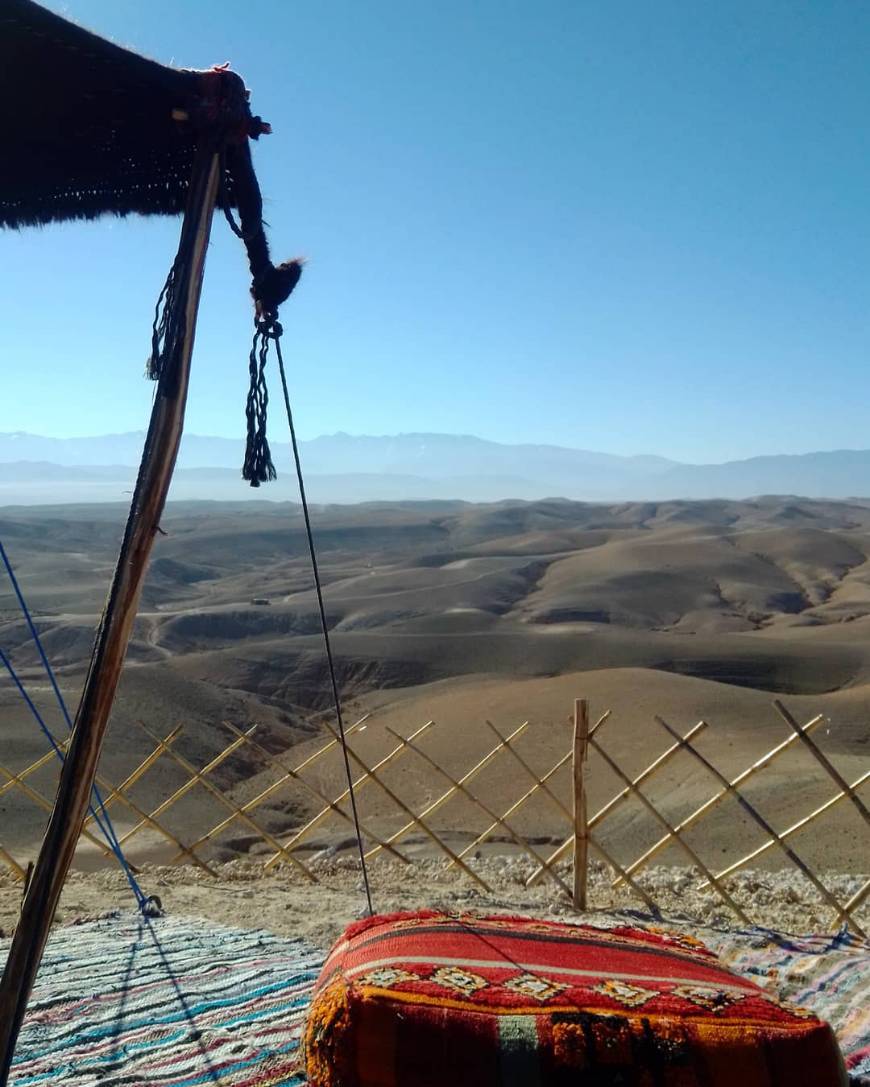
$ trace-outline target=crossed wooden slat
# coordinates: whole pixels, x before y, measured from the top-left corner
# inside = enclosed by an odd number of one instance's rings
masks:
[[[721,788],[673,828],[673,834],[667,833],[659,839],[633,862],[626,867],[626,873],[632,874],[649,863],[655,856],[673,842],[674,834],[678,835],[698,821],[729,795],[729,788],[735,789],[770,764],[799,739],[792,734],[754,762]],[[824,719],[823,715],[818,715],[801,728],[801,732],[807,732],[818,726]],[[676,750],[682,747],[691,748],[691,732],[670,750]],[[615,887],[622,881],[621,877],[614,881]]]
[[[312,753],[294,768],[279,766],[282,775],[245,804],[241,805],[239,811],[248,814],[262,804],[288,783],[294,780],[306,780],[300,777],[302,771],[316,762],[328,752],[337,746],[334,738]],[[198,847],[218,836],[237,816],[231,813],[191,844],[190,849],[195,851]],[[224,722],[236,736],[250,744],[255,742],[249,736],[228,723]],[[367,714],[348,728],[346,734],[351,735],[363,725],[370,715]],[[276,860],[280,860],[280,851],[274,855]],[[173,863],[181,858],[177,856],[169,863]]]
[[[809,880],[819,893],[834,909],[837,916],[845,916],[848,924],[861,936],[865,935],[863,930],[838,900],[825,886],[808,865],[782,837],[750,801],[716,768],[712,762],[689,744],[686,748],[704,768],[719,782],[726,793],[734,798],[743,810],[781,849],[792,863]],[[797,723],[782,708],[782,712],[793,728],[795,738],[805,741],[809,740]],[[663,718],[656,716],[655,720],[673,736],[678,735]],[[721,885],[717,885],[716,879],[704,868],[704,875],[722,895]],[[813,743],[813,750],[818,750]]]
[[[508,748],[522,769],[534,782],[533,786],[508,812],[514,811],[539,789],[549,799],[572,829],[572,835],[567,839],[566,848],[562,847],[541,863],[534,874],[526,882],[527,887],[547,875],[564,887],[555,870],[554,866],[560,858],[556,855],[569,850],[574,844],[574,814],[559,798],[549,786],[548,781],[560,768],[572,759],[573,751],[564,756],[543,777],[538,777],[526,761],[508,744]],[[627,874],[617,861],[591,832],[592,821],[587,821],[587,845],[618,873],[624,877],[629,885],[653,912],[658,912],[658,908],[648,893]],[[610,711],[606,711],[588,731],[587,740],[610,718]],[[488,721],[488,725],[497,736],[501,735],[494,725]],[[567,893],[573,900],[573,890]]]
[[[587,826],[589,831],[601,823],[608,814],[632,795],[632,790],[638,787],[666,764],[681,749],[683,742],[691,738],[707,727],[705,722],[699,722],[679,742],[674,744],[661,754],[599,809],[588,821]],[[526,882],[527,887],[535,885],[561,860],[571,851],[573,840],[573,834],[563,841],[540,868],[533,872]],[[620,876],[618,882],[628,882],[633,870],[630,866],[623,871],[619,866],[613,866]],[[590,731],[589,740],[593,739],[597,730],[609,717],[609,710]],[[562,810],[569,816],[567,809],[562,805]],[[570,752],[563,761],[570,759]],[[670,841],[670,834],[665,840]],[[574,816],[570,816],[572,824]]]
[[[373,766],[369,767],[348,747],[348,755],[363,768],[363,773],[352,784],[355,793],[370,782],[374,782],[384,789],[384,785],[378,776],[378,771],[400,756],[405,750],[403,745],[399,744]],[[346,789],[314,816],[283,845],[288,850],[298,846],[310,833],[335,811],[336,806],[349,799],[350,789]],[[414,739],[432,726],[433,722],[429,721],[420,726],[409,739]],[[267,871],[279,861],[280,855],[276,853],[269,857],[264,866]],[[333,747],[340,742],[337,732],[333,731]],[[388,838],[383,846],[392,846],[393,840]],[[351,734],[351,730],[346,730],[346,737]]]
[[[847,800],[870,830],[870,812],[859,791],[870,778],[870,770],[848,783],[810,735],[824,719],[821,715],[800,726],[778,700],[774,705],[792,733],[730,780],[692,742],[708,726],[702,720],[682,736],[661,717],[654,718],[673,742],[640,773],[630,778],[596,735],[610,715],[605,713],[588,731],[588,743],[621,782],[619,790],[586,822],[587,845],[615,870],[614,887],[625,882],[654,911],[657,905],[633,876],[667,846],[676,844],[705,877],[701,886],[711,886],[745,924],[751,921],[722,881],[773,847],[779,848],[835,911],[835,923],[846,922],[858,935],[864,933],[854,914],[870,895],[870,879],[844,903],[839,901],[788,842],[791,837],[837,804]],[[146,828],[157,831],[178,850],[170,863],[188,859],[213,876],[214,872],[196,853],[235,821],[247,826],[274,850],[263,864],[266,871],[283,859],[314,881],[316,877],[295,853],[329,816],[353,823],[347,807],[348,788],[332,799],[303,773],[340,744],[336,731],[326,724],[333,738],[293,767],[252,738],[256,725],[244,731],[225,721],[234,739],[199,770],[172,747],[182,730],[178,727],[161,739],[142,726],[156,746],[116,787],[97,777],[107,805],[122,804],[139,820],[121,839],[122,845]],[[486,722],[498,743],[463,774],[450,773],[416,742],[434,724],[430,720],[406,737],[387,729],[397,744],[372,766],[348,743],[348,756],[359,772],[353,788],[374,786],[407,821],[395,832],[382,838],[367,821],[361,821],[361,831],[370,844],[366,858],[384,850],[407,862],[397,845],[414,828],[422,832],[448,859],[488,892],[488,884],[464,859],[500,829],[537,865],[528,886],[550,877],[564,893],[571,893],[555,866],[569,854],[576,838],[573,832],[546,858],[517,831],[513,818],[535,795],[543,795],[572,829],[575,815],[551,787],[554,777],[572,760],[570,750],[539,776],[514,744],[529,726],[527,721],[505,736],[490,721]],[[739,788],[795,744],[802,745],[836,785],[837,793],[783,831],[777,831]],[[682,834],[730,796],[766,835],[763,843],[719,872],[711,870]],[[657,808],[647,788],[656,774],[680,751],[685,751],[719,786],[709,798],[674,826]],[[629,797],[637,800],[665,833],[631,863],[622,868],[592,831]],[[281,787],[298,784],[325,805],[284,843],[259,824],[252,813]],[[236,804],[208,775],[245,744],[279,773],[279,778],[246,803]],[[160,822],[168,810],[197,785],[226,809],[227,815],[187,846]],[[383,778],[383,771],[407,751],[423,762],[448,787],[418,812]],[[462,796],[487,818],[487,827],[464,849],[455,852],[432,826],[430,817],[455,796]],[[507,754],[531,783],[502,813],[493,808],[471,783],[491,762]],[[187,780],[151,811],[146,812],[129,797],[129,791],[160,758],[169,758],[185,773]],[[50,801],[27,780],[55,757],[50,751],[17,774],[0,765],[0,797],[16,789],[46,811],[51,809]],[[26,878],[24,867],[0,844],[0,861],[19,879]],[[110,851],[92,832],[89,818],[83,834],[106,854]],[[351,739],[363,726],[366,716],[346,730]]]
[[[190,780],[197,783],[224,807],[230,811],[232,818],[240,821],[251,829],[270,845],[281,853],[282,857],[298,868],[310,881],[317,882],[316,878],[304,863],[290,853],[286,852],[278,841],[266,829],[262,827],[236,805],[216,786],[206,777],[204,771],[199,771],[182,756],[157,740],[174,762],[190,775]],[[249,734],[240,732],[236,739],[249,740]],[[141,725],[146,734],[156,739],[145,726]]]
[[[164,835],[169,836],[167,832],[138,807],[129,797],[124,790],[135,784],[162,755],[164,747],[158,747],[147,756],[118,787],[109,785],[100,774],[95,780],[104,794],[103,800],[106,808],[115,801],[119,801],[136,815]],[[0,765],[0,771],[8,778],[0,789],[0,796],[15,787],[42,809],[50,812],[53,805],[45,796],[32,787],[26,779],[56,758],[54,750],[42,756],[17,775]],[[94,823],[93,816],[88,816],[83,827],[82,836],[97,846],[106,857],[112,857],[112,851],[104,841],[91,833],[88,827]],[[0,846],[0,856],[20,879],[24,877],[24,872],[19,864]],[[181,729],[176,727],[161,743],[167,747],[180,735]],[[57,743],[61,754],[65,754],[71,738],[67,738]]]
[[[459,859],[456,853],[439,837],[425,820],[424,816],[439,805],[431,805],[423,812],[418,814],[397,795],[395,791],[380,778],[375,769],[369,767],[366,763],[350,745],[346,744],[347,755],[370,779],[374,781],[400,811],[411,820],[397,832],[387,839],[387,844],[391,845],[411,829],[416,826],[442,851],[459,864],[463,871],[486,891],[491,890],[481,876]],[[412,737],[407,740],[401,739],[397,751],[406,751]],[[375,846],[366,857],[377,852],[383,847]],[[459,784],[447,791],[451,795],[459,788]]]
[[[492,827],[502,827],[518,847],[539,864],[542,859],[533,846],[520,836],[504,817],[499,816],[462,781],[458,780],[437,764],[435,760],[418,746],[410,741],[405,740],[388,727],[390,734],[402,741],[447,782],[451,789],[462,794],[479,810],[488,818],[494,820]],[[456,864],[465,867],[461,855],[452,855],[450,865]],[[567,886],[557,875],[556,880],[565,892],[569,893]]]
[[[289,768],[255,740],[249,739],[248,744],[255,749],[265,761],[297,783],[326,805],[327,808],[353,827],[354,823],[352,814],[342,808],[321,789],[306,779],[298,770]],[[370,838],[383,846],[397,859],[407,864],[408,859],[396,849],[381,841],[380,837],[361,819],[360,826],[365,836]],[[241,734],[235,727],[228,722],[224,722],[226,726],[237,735]]]

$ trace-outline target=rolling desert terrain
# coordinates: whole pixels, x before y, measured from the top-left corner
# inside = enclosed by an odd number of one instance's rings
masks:
[[[330,628],[348,720],[373,712],[358,747],[373,758],[391,742],[387,726],[405,735],[432,718],[426,749],[438,761],[461,770],[492,746],[487,719],[505,731],[528,719],[535,727],[529,755],[540,773],[568,749],[573,698],[588,697],[594,717],[612,709],[605,737],[609,749],[631,773],[640,770],[670,742],[653,720],[658,713],[682,731],[705,718],[704,747],[725,773],[735,773],[789,734],[770,702],[780,697],[799,721],[826,714],[816,737],[849,781],[867,770],[870,749],[870,502],[771,499],[591,504],[560,500],[474,504],[458,502],[377,503],[316,507],[314,518]],[[184,726],[175,749],[200,767],[231,739],[221,722],[258,727],[257,739],[266,751],[311,752],[327,738],[320,720],[329,705],[328,681],[300,509],[291,503],[171,503],[163,523],[100,769],[116,782],[155,746],[140,724],[156,735]],[[0,532],[70,706],[74,709],[122,531],[125,506],[4,507],[0,512]],[[755,800],[781,824],[829,797],[832,783],[819,780],[805,754],[777,762],[759,781]],[[7,582],[0,589],[0,645],[58,737],[65,730]],[[809,860],[844,872],[870,869],[865,831],[854,809],[842,803],[801,846]],[[0,680],[0,765],[15,774],[40,757],[47,747],[11,682]],[[0,794],[0,844],[17,855],[33,854],[45,815],[13,789]],[[241,803],[269,779],[264,761],[247,749],[220,764],[211,778]],[[696,765],[675,759],[664,776],[674,819],[710,793],[710,783]],[[260,815],[273,833],[290,833],[318,808],[301,790],[262,807]],[[703,826],[725,861],[746,842],[746,819],[726,806]],[[177,767],[162,759],[137,785],[140,806],[152,807],[176,785]],[[497,806],[518,794],[509,764],[503,761],[487,780],[487,798]],[[561,841],[558,820],[529,812],[517,825],[545,841]],[[460,803],[443,810],[441,830],[460,845],[471,837]],[[408,798],[431,787],[424,768],[407,758],[401,782]],[[244,856],[252,844],[240,832],[213,846],[216,863]],[[589,790],[593,804],[613,794],[613,779],[591,767]],[[202,797],[190,794],[172,810],[179,835]],[[644,834],[626,804],[613,832]],[[342,788],[338,762],[317,778],[324,789]],[[49,765],[30,781],[51,796],[55,768]],[[380,802],[370,790],[365,811],[377,820]],[[139,860],[167,860],[141,846]]]

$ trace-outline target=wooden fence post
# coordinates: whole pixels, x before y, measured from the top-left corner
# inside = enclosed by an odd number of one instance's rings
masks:
[[[587,870],[588,850],[587,809],[584,776],[588,745],[589,723],[588,701],[584,699],[575,699],[574,708],[573,757],[572,763],[573,773],[573,795],[574,839],[573,862],[573,902],[575,909],[585,910],[587,903]]]

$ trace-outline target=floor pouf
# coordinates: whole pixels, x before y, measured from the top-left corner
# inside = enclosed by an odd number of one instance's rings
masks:
[[[369,918],[351,926],[333,947],[316,984],[304,1036],[304,1059],[310,1087],[606,1087],[624,1085],[644,1087],[836,1087],[847,1080],[831,1028],[806,1011],[778,1003],[752,983],[729,972],[695,940],[672,932],[624,927],[601,928],[512,917],[477,917],[426,912]]]

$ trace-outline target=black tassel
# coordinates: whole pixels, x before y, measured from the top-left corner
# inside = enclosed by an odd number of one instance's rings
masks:
[[[265,377],[269,341],[280,337],[283,330],[278,320],[278,305],[288,297],[301,277],[302,260],[294,259],[276,267],[270,264],[263,275],[254,281],[252,288],[257,314],[254,337],[249,359],[250,385],[246,404],[247,440],[242,476],[253,488],[277,478],[266,434],[267,422],[268,392]]]
[[[178,258],[171,268],[157,301],[152,329],[152,352],[146,364],[146,373],[149,380],[156,381],[160,379],[166,360],[170,357],[172,345],[167,342],[167,334],[172,322],[173,314],[177,303],[176,296],[176,272],[178,265]],[[183,319],[178,325],[183,336]]]
[[[269,340],[281,334],[281,326],[275,321],[257,320],[249,361],[250,386],[246,406],[247,428],[247,442],[242,477],[254,487],[277,478],[266,434],[267,426],[268,391],[265,378],[265,369],[267,360]]]

